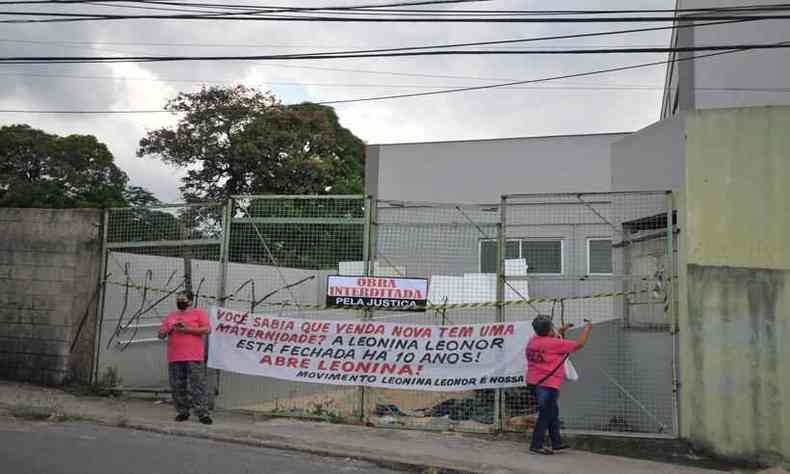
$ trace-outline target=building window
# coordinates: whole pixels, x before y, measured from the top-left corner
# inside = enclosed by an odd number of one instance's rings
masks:
[[[480,242],[480,273],[496,273],[497,267],[497,240],[484,240]],[[506,259],[515,259],[520,258],[520,240],[510,240],[506,242]]]
[[[612,243],[611,239],[587,239],[587,263],[588,261],[587,273],[593,275],[612,274]]]
[[[562,239],[544,239],[538,240],[526,239],[520,240],[507,240],[505,259],[525,259],[528,269],[528,273],[535,274],[562,274],[563,268]],[[480,245],[480,273],[496,273],[497,245],[496,240],[481,240]]]
[[[563,274],[563,241],[558,239],[546,240],[534,240],[530,239],[522,241],[522,249],[521,258],[525,259],[527,264],[528,273],[535,274]]]

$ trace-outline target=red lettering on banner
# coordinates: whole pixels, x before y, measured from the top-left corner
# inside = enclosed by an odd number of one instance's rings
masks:
[[[259,364],[266,365],[272,365],[278,367],[283,367],[297,369],[309,369],[309,363],[310,359],[308,358],[289,357],[281,356],[271,357],[273,356],[267,354],[262,356]]]
[[[379,374],[384,375],[388,374],[405,375],[415,375],[415,369],[409,364],[400,365],[391,363],[365,362],[349,361],[333,360],[329,362],[323,359],[319,361],[318,370],[337,372],[369,374]]]
[[[336,333],[341,334],[364,335],[384,335],[384,324],[364,323],[336,323]]]
[[[359,278],[357,281],[357,285],[361,287],[367,287],[390,288],[397,288],[395,280],[391,279],[377,278]]]
[[[455,326],[451,327],[440,327],[440,337],[469,337],[473,336],[473,328],[466,326]]]
[[[428,338],[432,337],[432,328],[428,327],[420,327],[406,326],[408,327],[395,326],[392,330],[392,336],[400,337],[415,338]]]
[[[276,330],[293,331],[295,327],[294,321],[291,321],[258,317],[253,320],[253,326],[257,328],[259,327],[264,328],[268,328]]]
[[[217,314],[218,316],[218,320],[223,321],[231,322],[238,325],[239,324],[243,325],[246,324],[249,313],[240,313],[228,311],[218,310]]]
[[[502,325],[504,324],[499,324],[495,325],[483,326],[482,325],[480,335],[483,336],[508,336],[514,334],[514,325],[512,324]]]
[[[314,322],[308,321],[303,323],[301,327],[302,331],[306,333],[321,332],[329,332],[330,328],[330,323],[326,322]]]
[[[330,287],[327,294],[331,297],[350,297],[373,298],[408,299],[425,299],[424,295],[421,290],[413,289],[384,288],[364,287]]]
[[[399,368],[398,375],[414,375],[414,374],[410,365],[404,365],[400,369]]]
[[[231,335],[238,335],[239,331],[239,327],[234,325],[230,325],[222,323],[216,326],[216,331],[219,333]]]

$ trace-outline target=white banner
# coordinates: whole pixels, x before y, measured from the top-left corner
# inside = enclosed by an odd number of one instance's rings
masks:
[[[241,312],[214,307],[210,312],[212,331],[209,341],[209,367],[245,374],[314,383],[432,391],[454,391],[523,386],[526,367],[524,348],[533,332],[530,322],[517,322],[448,326],[427,326],[369,321],[335,321],[294,319]]]

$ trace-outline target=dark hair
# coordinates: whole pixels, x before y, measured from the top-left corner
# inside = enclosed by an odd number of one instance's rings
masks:
[[[532,326],[535,333],[539,336],[549,336],[552,326],[552,321],[548,318],[544,316],[537,316],[532,322]]]
[[[194,293],[190,290],[185,290],[177,293],[177,297],[180,296],[184,296],[187,300],[191,302],[194,301]]]

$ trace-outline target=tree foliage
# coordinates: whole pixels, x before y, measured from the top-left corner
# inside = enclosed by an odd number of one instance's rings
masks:
[[[364,143],[341,125],[333,108],[310,103],[283,105],[273,95],[242,86],[226,88],[212,87],[193,93],[182,93],[167,103],[166,110],[182,114],[176,126],[151,131],[139,142],[138,156],[157,156],[167,163],[188,169],[181,190],[188,201],[216,200],[239,194],[337,194],[359,193],[363,191]]]
[[[127,188],[128,176],[115,165],[113,157],[108,148],[91,135],[71,135],[62,137],[23,125],[0,126],[0,207],[57,208],[98,207],[119,207],[138,202],[152,203],[156,201],[151,193],[139,187]]]
[[[365,225],[361,221],[365,215],[363,199],[282,199],[252,199],[247,203],[237,201],[238,213],[249,219],[232,223],[229,244],[229,255],[232,262],[283,266],[292,268],[311,269],[325,269],[336,268],[339,261],[362,261]],[[255,219],[262,219],[261,223],[255,223]]]

